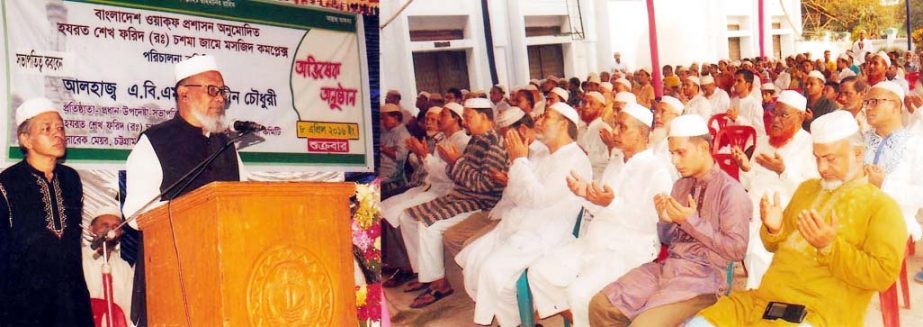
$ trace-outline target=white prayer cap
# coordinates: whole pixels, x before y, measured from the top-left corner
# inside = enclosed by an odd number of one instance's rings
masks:
[[[441,112],[443,109],[442,107],[436,106],[431,106],[427,111],[426,115],[428,115],[431,113],[437,114],[441,114]]]
[[[454,102],[448,102],[450,103],[446,103],[446,105],[442,107],[448,110],[453,112],[464,121],[465,119],[465,107],[463,107],[459,104]]]
[[[811,124],[811,134],[813,139],[813,143],[826,144],[842,140],[855,134],[859,131],[857,121],[849,111],[843,110],[834,110],[834,111],[816,118]]]
[[[395,104],[390,103],[386,103],[381,105],[380,110],[381,113],[397,112],[401,111],[399,106]]]
[[[565,102],[568,101],[569,97],[568,92],[563,89],[559,87],[555,87],[550,91],[558,95],[561,100]]]
[[[841,59],[848,62],[851,58],[848,53],[843,53],[839,55],[838,59]]]
[[[815,70],[813,70],[808,74],[808,78],[815,78],[821,81],[821,83],[826,83],[826,79],[824,75],[819,71]]]
[[[596,83],[598,84],[602,81],[597,73],[591,73],[588,75],[587,82]]]
[[[748,65],[752,66],[753,65],[751,61],[747,60],[743,60],[741,64],[742,65]]]
[[[63,117],[61,110],[56,105],[46,98],[41,97],[30,99],[22,103],[15,111],[16,126],[19,126],[27,120],[46,112],[56,112]]]
[[[534,84],[530,84],[526,86],[525,89],[531,91],[538,91],[538,89]]]
[[[391,89],[387,91],[386,95],[401,95],[399,91],[394,89]]]
[[[579,125],[580,120],[579,115],[576,110],[569,105],[563,102],[558,102],[548,107],[552,110],[556,111],[576,125]]]
[[[114,204],[105,205],[98,208],[92,212],[90,217],[91,221],[94,219],[103,215],[111,215],[116,216],[121,218],[122,214],[120,208]]]
[[[679,72],[688,71],[688,69],[687,68],[683,66],[679,66],[676,70],[677,74]]]
[[[676,98],[671,96],[664,96],[661,98],[661,102],[666,103],[670,109],[674,112],[678,114],[682,114],[684,111],[684,106],[682,102]]]
[[[706,85],[713,84],[715,83],[714,78],[710,75],[704,75],[700,80],[701,84],[699,85]]]
[[[497,119],[497,124],[499,128],[503,128],[508,127],[517,122],[525,116],[525,113],[518,107],[510,107],[502,112]]]
[[[599,83],[600,88],[601,88],[609,92],[611,92],[613,89],[613,84],[609,82],[601,82],[603,83]]]
[[[774,84],[770,82],[765,82],[767,83],[763,83],[761,87],[761,90],[766,91],[771,91],[775,92],[776,89]]]
[[[177,82],[194,75],[209,71],[219,71],[214,57],[210,55],[197,55],[189,58],[175,65],[175,78]]]
[[[429,100],[442,100],[444,99],[442,95],[443,94],[437,93],[433,93],[429,95]]]
[[[799,111],[804,112],[806,111],[807,100],[804,96],[797,92],[792,90],[785,90],[780,93],[777,101],[785,104]]]
[[[492,109],[492,104],[489,99],[483,98],[470,98],[464,102],[464,108],[481,109]],[[451,109],[447,104],[447,108]]]
[[[882,51],[880,51],[875,54],[876,57],[881,57],[887,66],[891,66],[891,61],[886,52]]]
[[[529,82],[529,84],[540,85],[541,83],[541,81],[537,79],[531,79]]]
[[[694,76],[690,76],[686,78],[693,83],[698,86],[701,86],[701,83],[698,77]]]
[[[624,78],[620,78],[616,80],[616,84],[617,83],[621,84],[626,87],[630,90],[632,87],[631,82]]]
[[[892,81],[885,80],[876,84],[871,88],[875,89],[876,88],[885,90],[897,95],[900,100],[903,101],[905,96],[904,89],[896,83]]]
[[[605,98],[601,93],[594,91],[585,94],[586,97],[592,98],[598,101],[599,103],[604,104],[606,103]]]
[[[687,137],[700,136],[709,134],[707,123],[702,117],[696,114],[689,114],[680,116],[673,119],[670,126],[669,137]]]
[[[730,63],[730,66],[739,67],[740,65],[740,61],[736,60],[735,60]]]
[[[550,75],[546,76],[545,80],[543,80],[543,82],[552,81],[556,82],[556,83],[560,80],[554,75]]]
[[[630,115],[644,124],[649,127],[652,127],[653,120],[653,116],[652,112],[648,109],[636,103],[631,103],[626,105],[626,106],[622,111]]]
[[[629,103],[637,103],[637,100],[635,95],[629,92],[624,91],[622,92],[618,92],[615,97],[614,100],[616,102],[620,102],[628,104]]]
[[[428,99],[430,99],[431,96],[429,92],[424,91],[420,91],[417,97],[424,97]]]

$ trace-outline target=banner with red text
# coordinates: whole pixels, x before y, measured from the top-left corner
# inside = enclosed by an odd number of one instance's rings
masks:
[[[3,0],[5,70],[6,120],[7,131],[1,140],[6,147],[3,157],[6,164],[22,159],[17,143],[14,110],[20,103],[33,97],[45,96],[62,108],[68,141],[67,164],[86,167],[121,167],[140,133],[150,126],[172,118],[176,114],[174,64],[197,54],[215,55],[226,85],[231,88],[227,120],[254,121],[269,128],[238,144],[242,159],[251,168],[271,170],[308,170],[371,171],[373,162],[371,118],[361,18],[354,14],[285,4],[254,1],[210,0],[96,0],[74,1],[48,0]]]

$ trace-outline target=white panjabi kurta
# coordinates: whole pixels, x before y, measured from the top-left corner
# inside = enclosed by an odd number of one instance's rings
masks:
[[[771,263],[773,254],[766,250],[759,236],[759,231],[762,224],[759,211],[761,198],[765,194],[770,194],[770,199],[775,192],[779,192],[781,202],[780,206],[784,208],[788,203],[798,186],[806,180],[819,177],[813,152],[813,141],[809,133],[799,128],[790,141],[781,147],[775,148],[770,145],[767,137],[759,137],[750,164],[751,168],[749,172],[740,172],[740,181],[747,190],[753,206],[753,218],[750,223],[750,239],[745,260],[748,271],[747,289],[758,289],[763,276]],[[757,163],[755,158],[762,153],[772,156],[776,151],[781,156],[785,166],[784,172],[780,175]]]
[[[696,114],[702,117],[707,121],[711,118],[712,112],[711,103],[701,94],[696,94],[685,106],[685,110],[684,114]]]
[[[513,202],[514,196],[508,194],[511,192],[515,192],[515,190],[511,190],[507,186],[504,190],[500,200],[497,203],[488,213],[488,218],[492,220],[499,220],[509,212],[516,204]],[[535,162],[536,158],[549,155],[549,149],[542,142],[534,141],[529,145],[529,153],[528,157],[531,162]]]
[[[542,318],[570,309],[574,319],[574,326],[589,326],[588,304],[594,295],[629,270],[654,260],[659,252],[660,243],[657,231],[658,217],[653,199],[656,194],[670,192],[673,184],[670,172],[672,166],[655,155],[651,148],[632,156],[626,163],[613,162],[607,170],[604,183],[612,188],[615,198],[606,208],[585,201],[585,206],[593,215],[594,219],[588,223],[587,234],[551,252],[529,268],[529,281],[535,305]]]
[[[763,118],[764,112],[761,101],[761,99],[750,97],[746,97],[744,98],[740,98],[737,103],[738,107],[738,116],[745,118],[756,131],[758,138],[767,135]]]
[[[130,313],[133,287],[134,273],[134,268],[121,258],[119,251],[116,249],[111,252],[109,262],[112,279],[113,302],[120,307],[126,316]],[[82,247],[83,267],[84,275],[91,298],[104,299],[105,297],[103,289],[102,266],[105,259],[101,256],[94,258],[95,251],[86,245]]]
[[[611,131],[611,127],[603,121],[601,117],[599,117],[590,122],[585,133],[579,137],[577,143],[587,154],[593,168],[593,173],[592,180],[596,181],[600,180],[603,172],[606,168],[610,157],[610,153],[607,145],[602,140],[600,133],[603,129]]]
[[[419,186],[409,189],[403,193],[389,198],[381,202],[382,215],[393,227],[399,227],[401,213],[407,208],[431,201],[436,198],[444,195],[451,191],[454,186],[454,182],[447,177],[446,170],[446,163],[436,152],[427,156],[423,163],[423,167],[427,172],[424,185]],[[459,153],[463,153],[470,138],[463,128],[437,143],[440,145],[447,146],[453,146],[458,149]]]
[[[146,135],[142,135],[129,155],[126,164],[126,195],[122,210],[127,220],[136,213],[146,212],[166,203],[159,199],[149,206],[140,211],[146,202],[160,194],[160,189],[163,179],[163,171],[158,157]],[[240,180],[245,182],[248,178],[248,174],[238,154],[237,156]],[[137,220],[130,220],[129,224],[133,229],[138,229]]]
[[[387,147],[396,147],[394,159],[382,153],[380,162],[379,175],[383,183],[390,182],[400,182],[405,180],[404,171],[404,163],[407,157],[409,151],[406,145],[406,139],[412,137],[403,123],[389,130],[382,130],[380,137],[380,144],[382,148]]]
[[[778,90],[788,90],[791,84],[791,74],[787,71],[782,71],[777,77],[774,82],[774,84]]]
[[[463,269],[466,291],[476,301],[474,323],[490,325],[495,314],[501,326],[517,326],[520,322],[516,298],[516,281],[529,265],[549,251],[573,239],[571,232],[581,209],[581,200],[570,191],[566,184],[566,177],[573,171],[582,176],[591,176],[592,168],[586,153],[574,142],[559,148],[556,152],[536,158],[519,158],[513,161],[509,171],[509,182],[506,194],[515,205],[502,218],[497,227],[467,246],[456,256],[456,260]]]
[[[725,113],[730,105],[730,98],[727,92],[720,88],[716,88],[712,95],[706,97],[709,101],[711,105],[712,111],[712,115],[721,113]]]
[[[873,132],[866,133],[866,141],[867,147],[865,155],[867,164],[874,163],[876,155],[879,151],[877,164],[881,166],[886,173],[880,189],[893,198],[899,205],[904,217],[907,232],[915,241],[919,241],[923,235],[920,224],[916,219],[917,213],[923,206],[923,137],[905,130],[900,130],[893,133],[885,140]]]

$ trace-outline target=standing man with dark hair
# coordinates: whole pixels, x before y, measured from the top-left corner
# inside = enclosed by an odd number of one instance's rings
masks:
[[[159,198],[159,202],[152,206],[144,207],[145,203],[158,195],[215,152],[220,151],[229,140],[229,136],[223,133],[226,128],[225,113],[230,90],[225,84],[214,58],[208,55],[195,56],[177,64],[175,68],[177,113],[172,119],[153,126],[142,133],[127,159],[126,196],[122,212],[128,217],[144,212],[214,181],[245,181],[247,176],[235,146],[223,151],[209,166],[183,189],[175,189]],[[146,326],[146,293],[144,278],[143,236],[142,235],[136,262],[134,292],[132,299],[131,320],[139,326]],[[137,229],[137,221],[131,221],[130,226]]]
[[[65,129],[60,110],[50,101],[44,98],[34,98],[17,107],[15,116],[19,146],[26,158],[0,173],[0,268],[0,326],[93,326],[89,295],[83,274],[81,259],[81,230],[80,225],[83,206],[83,195],[80,177],[75,170],[58,162],[66,153]]]

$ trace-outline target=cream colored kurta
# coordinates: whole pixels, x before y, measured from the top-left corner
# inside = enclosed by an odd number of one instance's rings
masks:
[[[763,247],[759,235],[759,229],[762,224],[760,219],[759,208],[761,197],[765,194],[779,193],[782,206],[787,205],[798,186],[806,180],[819,177],[813,152],[813,142],[810,134],[800,128],[790,141],[781,147],[775,148],[770,145],[767,137],[758,138],[757,146],[751,161],[751,170],[747,172],[740,171],[740,182],[748,189],[748,193],[754,208],[753,219],[750,224],[750,241],[745,261],[748,268],[748,280],[745,288],[752,289],[758,288],[761,280],[772,260],[772,254]],[[778,174],[757,163],[755,159],[758,154],[764,153],[771,156],[775,152],[779,153],[786,167],[782,174]]]

